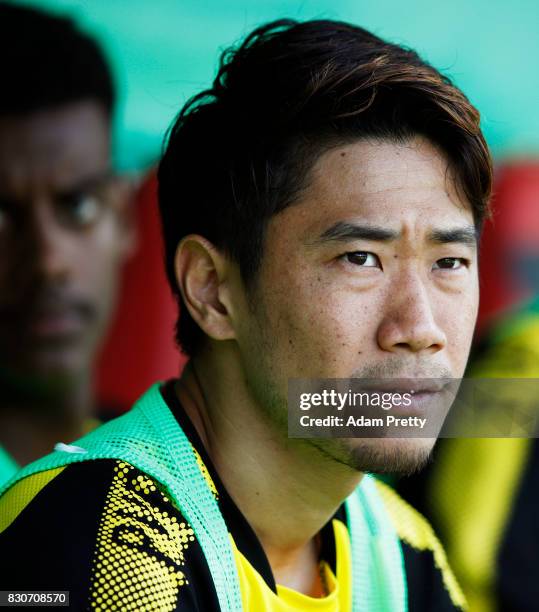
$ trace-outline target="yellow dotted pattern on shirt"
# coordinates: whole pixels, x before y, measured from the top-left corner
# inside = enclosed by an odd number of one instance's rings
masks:
[[[92,570],[90,601],[91,609],[97,611],[131,610],[136,611],[147,611],[156,610],[164,612],[176,609],[180,587],[188,583],[181,569],[185,563],[184,553],[194,539],[193,531],[186,522],[178,522],[176,518],[155,505],[155,496],[161,496],[160,502],[170,503],[169,499],[157,488],[153,480],[136,472],[135,468],[124,462],[117,462],[113,479],[106,500],[98,531]]]

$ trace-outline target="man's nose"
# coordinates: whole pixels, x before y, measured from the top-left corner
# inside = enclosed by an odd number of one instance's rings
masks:
[[[38,206],[30,220],[24,238],[27,242],[25,250],[30,261],[25,262],[40,279],[47,282],[62,282],[68,279],[72,256],[70,245],[70,237],[65,229],[61,227],[54,215],[52,207],[48,206]]]
[[[386,302],[384,315],[377,332],[377,340],[380,347],[384,350],[392,352],[417,352],[424,351],[435,353],[443,349],[447,341],[445,334],[436,320],[434,312],[433,296],[429,292],[424,280],[417,273],[407,275],[392,290]]]

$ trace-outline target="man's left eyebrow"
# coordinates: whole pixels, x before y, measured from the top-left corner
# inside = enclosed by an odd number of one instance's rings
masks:
[[[465,227],[446,229],[438,229],[431,231],[428,237],[429,241],[440,244],[457,243],[472,247],[477,247],[478,241],[478,232],[474,226],[467,226]]]
[[[370,225],[363,225],[346,222],[338,222],[326,230],[318,237],[313,242],[313,244],[319,244],[334,241],[341,241],[343,242],[357,240],[367,240],[387,242],[394,240],[399,236],[398,232],[378,226]]]

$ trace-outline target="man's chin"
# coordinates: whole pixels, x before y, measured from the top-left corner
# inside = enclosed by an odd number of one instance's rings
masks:
[[[22,385],[30,389],[39,389],[41,393],[68,388],[81,379],[81,374],[88,369],[88,356],[81,346],[66,346],[58,347],[36,346],[32,350],[17,354],[10,360],[3,358],[0,364],[0,369],[2,373],[2,379],[16,386]]]
[[[353,439],[317,439],[314,443],[325,455],[330,456],[335,460],[358,471],[372,473],[410,475],[419,471],[428,463],[436,438],[355,438]]]

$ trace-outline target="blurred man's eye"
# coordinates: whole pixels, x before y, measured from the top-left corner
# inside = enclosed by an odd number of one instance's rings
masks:
[[[102,203],[96,195],[87,193],[81,193],[79,194],[71,194],[70,196],[62,198],[59,203],[58,208],[63,222],[71,226],[80,227],[90,226],[97,221],[102,210]]]

